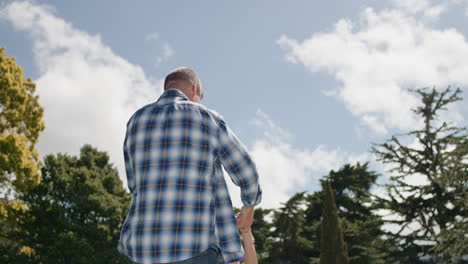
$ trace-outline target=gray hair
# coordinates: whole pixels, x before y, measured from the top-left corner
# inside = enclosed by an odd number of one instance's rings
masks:
[[[165,79],[164,84],[164,90],[165,90],[169,88],[168,86],[171,82],[179,80],[184,81],[186,81],[198,86],[201,88],[201,82],[197,74],[191,69],[187,67],[181,67],[176,69],[175,69],[168,74]]]

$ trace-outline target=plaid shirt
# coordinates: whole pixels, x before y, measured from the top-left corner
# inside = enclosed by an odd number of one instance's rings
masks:
[[[241,188],[241,198],[244,204],[250,207],[257,205],[261,199],[261,190],[255,165],[243,146],[219,114],[199,104],[192,102],[179,90],[169,89],[164,92],[156,102],[145,106],[135,112],[128,122],[126,135],[123,147],[128,185],[132,198],[129,212],[122,226],[118,248],[119,252],[138,263],[163,263],[179,261],[193,257],[212,246],[219,246],[224,262],[238,261],[244,256],[231,202],[221,166],[227,171],[234,183]]]

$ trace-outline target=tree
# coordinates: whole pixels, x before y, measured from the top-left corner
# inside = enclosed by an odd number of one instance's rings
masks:
[[[312,194],[299,193],[290,198],[281,208],[273,210],[273,222],[266,221],[270,215],[268,211],[256,209],[253,231],[256,238],[256,245],[260,263],[320,263],[320,252],[321,222],[324,205],[324,191],[319,191]],[[354,165],[347,164],[336,171],[332,170],[324,179],[331,185],[338,215],[341,219],[344,239],[348,247],[349,263],[366,264],[397,263],[393,257],[387,253],[388,246],[382,242],[384,233],[381,229],[383,222],[380,216],[374,213],[370,191],[379,175],[369,169],[367,163],[362,164],[358,163]]]
[[[344,241],[343,232],[335,203],[332,190],[329,182],[323,180],[322,184],[323,188],[324,200],[321,227],[320,261],[320,264],[345,264],[349,263],[346,243]]]
[[[259,263],[268,263],[269,256],[271,251],[271,245],[273,241],[271,229],[273,228],[273,224],[268,221],[273,211],[272,209],[264,209],[259,207],[255,208],[254,219],[251,229],[253,235],[255,240],[255,246]],[[240,208],[234,207],[234,212],[236,216],[241,210]]]
[[[254,236],[255,240],[255,245],[258,256],[258,263],[265,263],[268,257],[268,252],[270,252],[272,243],[271,232],[272,224],[265,219],[271,215],[272,209],[266,209],[258,208],[255,209],[254,220],[252,227],[252,232]]]
[[[308,238],[304,236],[304,229],[306,225],[304,214],[305,206],[305,193],[301,192],[296,194],[292,197],[280,208],[274,212],[274,218],[273,223],[274,229],[271,235],[273,239],[271,246],[267,263],[309,263],[309,257],[304,253],[312,249],[312,243]]]
[[[16,234],[17,238],[23,240],[26,245],[35,251],[35,256],[28,259],[28,263],[130,263],[117,252],[117,245],[122,224],[127,212],[130,198],[123,188],[116,169],[109,162],[109,157],[107,153],[99,151],[88,144],[81,148],[80,158],[62,154],[45,156],[41,183],[29,191],[21,193],[20,196],[27,206],[27,211],[25,215],[20,221],[22,231]],[[23,259],[21,263],[27,263]],[[14,260],[19,264],[19,260]]]
[[[35,91],[35,85],[29,78],[25,80],[23,76],[23,72],[20,66],[16,64],[14,57],[6,57],[5,49],[0,47],[0,188],[4,188],[10,185],[14,186],[18,190],[26,190],[39,182],[39,157],[35,147],[39,134],[44,128],[44,124],[42,120],[43,110],[39,103],[37,95],[34,95]]]
[[[354,165],[348,164],[343,166],[337,171],[333,170],[324,178],[330,185],[332,189],[339,217],[341,218],[344,235],[344,239],[348,247],[349,261],[352,264],[368,264],[393,263],[392,257],[386,253],[387,249],[382,246],[383,233],[381,229],[383,222],[380,216],[374,213],[370,191],[379,175],[368,169],[368,163],[362,164],[358,163]],[[312,251],[305,253],[318,263],[320,255],[320,239],[321,235],[320,222],[324,205],[323,199],[324,195],[323,190],[312,194],[307,197],[306,220],[307,225],[306,230],[306,236],[313,241],[316,241]]]
[[[455,261],[468,253],[468,245],[466,241],[466,231],[468,196],[468,136],[465,128],[454,127],[445,121],[439,121],[439,114],[448,104],[462,100],[460,96],[461,89],[453,90],[449,87],[440,92],[435,89],[418,89],[414,91],[421,97],[421,105],[412,110],[424,120],[424,127],[405,134],[410,140],[415,140],[415,144],[402,144],[402,136],[394,136],[382,144],[374,144],[373,151],[383,163],[393,165],[389,182],[386,186],[388,199],[379,198],[381,206],[401,218],[388,221],[400,226],[399,230],[388,234],[390,243],[398,245],[401,249],[400,254],[403,263],[421,263],[424,257],[445,263]],[[417,183],[408,181],[409,177],[418,178]]]
[[[44,124],[42,120],[43,110],[38,101],[38,97],[35,93],[35,85],[29,78],[25,80],[20,66],[16,64],[15,58],[6,56],[5,48],[0,48],[0,192],[3,196],[0,200],[0,252],[5,252],[11,249],[25,253],[29,251],[15,241],[8,238],[9,232],[17,229],[16,224],[18,214],[24,211],[24,205],[15,198],[15,192],[28,190],[38,184],[40,180],[39,169],[40,165],[38,152],[35,148],[39,134],[44,128]]]

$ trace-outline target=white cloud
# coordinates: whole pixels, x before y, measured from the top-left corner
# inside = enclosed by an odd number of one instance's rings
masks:
[[[445,0],[444,3],[448,5],[449,4],[460,10],[464,11],[464,15],[468,17],[468,0]]]
[[[40,5],[29,2],[13,2],[0,9],[1,17],[10,22],[15,29],[27,32],[31,35],[34,45],[34,54],[40,70],[40,77],[36,80],[40,103],[46,108],[44,117],[46,128],[40,137],[39,150],[42,155],[60,152],[64,152],[75,155],[79,153],[79,149],[83,144],[88,143],[110,153],[111,160],[118,168],[125,187],[126,185],[123,160],[122,147],[127,121],[131,114],[139,107],[156,99],[161,92],[161,81],[149,80],[141,67],[132,64],[116,54],[97,36],[93,36],[76,28],[72,25],[56,15],[53,9],[44,5]]]
[[[171,45],[167,43],[165,43],[162,48],[163,56],[166,58],[168,58],[174,55],[175,53],[175,52]]]
[[[167,60],[175,54],[175,51],[173,47],[167,42],[165,42],[161,44],[160,37],[159,33],[155,32],[146,35],[145,39],[147,40],[145,41],[159,42],[160,47],[161,51],[161,55],[156,56],[155,59],[155,66],[159,66],[162,63]]]
[[[443,1],[442,3],[436,4],[432,3],[432,1],[428,0],[393,0],[393,2],[396,7],[413,15],[422,14],[424,18],[435,19],[439,18],[442,13],[446,11],[448,7],[452,4],[451,1]]]
[[[448,84],[468,85],[468,44],[462,34],[455,29],[433,29],[423,20],[418,20],[407,11],[401,9],[386,9],[378,12],[369,7],[361,13],[359,22],[354,22],[344,19],[339,20],[331,31],[316,33],[301,42],[284,35],[278,40],[278,44],[286,51],[286,60],[292,63],[302,64],[311,71],[329,73],[342,84],[338,90],[326,93],[341,99],[351,113],[361,119],[363,124],[382,134],[386,133],[389,128],[394,128],[406,130],[414,128],[419,123],[409,110],[419,104],[417,96],[409,92],[405,88],[433,87],[444,88]],[[395,1],[413,8],[415,12],[427,11],[434,7],[427,1]]]
[[[164,43],[161,48],[162,55],[156,57],[155,62],[155,66],[157,66],[171,57],[175,54],[175,51],[172,46],[168,43]]]
[[[157,66],[171,57],[175,54],[175,52],[172,46],[168,43],[164,43],[161,48],[162,55],[156,57],[155,61],[155,65]]]
[[[468,1],[466,0],[465,0],[463,4],[464,4],[464,12],[465,16],[467,16],[468,18]]]
[[[413,13],[417,13],[428,9],[430,6],[430,1],[428,0],[393,0],[393,2],[396,6],[404,9],[409,11]]]
[[[258,129],[262,129],[264,133],[262,138],[256,141],[249,149],[258,169],[261,185],[263,189],[263,200],[260,206],[264,208],[278,208],[282,202],[286,202],[291,195],[299,191],[315,191],[320,189],[319,179],[333,169],[336,170],[341,166],[347,163],[365,162],[369,160],[370,154],[364,153],[360,154],[352,153],[338,149],[331,150],[325,146],[321,145],[312,150],[307,148],[299,149],[291,145],[291,134],[277,124],[266,114],[259,110],[252,122]],[[235,206],[241,207],[239,188],[229,183],[229,189]]]

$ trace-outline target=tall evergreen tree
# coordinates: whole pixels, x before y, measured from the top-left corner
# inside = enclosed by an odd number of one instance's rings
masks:
[[[273,225],[268,220],[272,213],[272,209],[266,209],[259,208],[255,209],[254,220],[252,227],[252,232],[254,236],[255,240],[255,245],[259,263],[264,263],[266,262],[273,243],[271,233],[271,229]]]
[[[320,259],[320,264],[345,264],[349,263],[347,248],[343,236],[343,232],[334,199],[332,190],[329,181],[322,181],[324,200],[321,227]]]
[[[422,263],[424,258],[430,258],[435,262],[450,263],[468,254],[468,245],[466,238],[466,230],[468,198],[468,149],[467,145],[468,135],[465,128],[457,128],[443,120],[438,119],[442,110],[446,110],[447,105],[462,100],[460,96],[461,89],[453,90],[449,87],[441,92],[435,89],[418,89],[414,91],[421,97],[421,105],[412,111],[422,118],[424,124],[422,128],[407,133],[406,137],[410,140],[415,140],[416,144],[408,144],[402,143],[402,136],[394,136],[383,144],[374,145],[373,151],[383,163],[393,165],[390,181],[386,186],[388,199],[380,198],[381,207],[389,210],[395,215],[401,217],[390,222],[401,226],[397,232],[388,234],[390,243],[397,245],[401,248],[400,257],[403,263]],[[413,181],[408,181],[409,177],[418,178],[417,183]]]
[[[332,170],[325,178],[331,185],[338,211],[338,215],[342,220],[344,232],[344,238],[348,246],[349,260],[351,264],[374,264],[393,263],[392,257],[386,253],[387,249],[382,246],[382,235],[384,234],[381,229],[383,222],[380,216],[376,215],[373,211],[370,190],[379,175],[369,169],[367,163],[362,164],[358,163],[354,165],[347,164],[336,171]],[[324,195],[321,191],[312,194],[307,197],[308,202],[306,210],[306,236],[316,243],[311,251],[305,253],[318,263],[320,252],[320,221],[324,204],[323,199]]]
[[[17,238],[23,240],[26,245],[35,250],[35,256],[27,259],[12,259],[7,263],[130,263],[117,252],[117,243],[119,238],[121,226],[126,215],[130,199],[129,195],[123,188],[116,169],[109,162],[109,157],[107,153],[99,151],[89,145],[85,145],[81,149],[80,157],[69,156],[61,154],[45,156],[45,164],[42,170],[42,180],[40,184],[28,192],[21,193],[21,197],[27,204],[27,214],[19,221],[23,231],[17,234]]]
[[[323,190],[312,194],[299,193],[292,197],[280,208],[273,211],[273,222],[267,221],[271,215],[268,210],[256,209],[253,231],[256,238],[256,245],[260,263],[320,263],[320,225],[324,204],[323,200],[324,196]],[[332,170],[325,178],[331,185],[333,194],[336,200],[336,207],[344,229],[344,239],[348,247],[349,263],[362,264],[373,264],[396,263],[393,257],[386,252],[389,248],[384,248],[382,236],[384,234],[381,229],[383,222],[380,216],[373,213],[370,191],[378,176],[375,172],[369,170],[367,163],[363,164],[358,163],[354,165],[347,164],[336,171]]]
[[[305,192],[301,192],[292,197],[280,208],[274,212],[274,217],[273,224],[274,230],[272,233],[273,241],[270,248],[269,257],[266,261],[268,263],[297,264],[308,263],[311,261],[304,253],[312,249],[312,243],[308,238],[304,236],[304,229],[306,225],[305,218]]]

